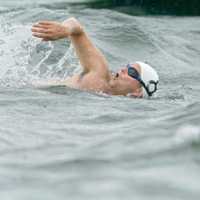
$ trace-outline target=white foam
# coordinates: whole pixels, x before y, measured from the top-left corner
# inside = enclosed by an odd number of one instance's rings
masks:
[[[175,141],[178,143],[189,143],[196,142],[200,141],[200,127],[193,125],[184,125],[177,129],[175,136]]]
[[[10,24],[2,21],[0,24],[0,38],[2,38],[0,41],[0,86],[18,87],[28,85],[34,81],[40,79],[65,78],[66,76],[71,75],[80,70],[81,68],[72,46],[71,44],[68,50],[66,44],[66,49],[63,48],[64,56],[56,63],[48,61],[52,59],[52,54],[56,51],[52,42],[41,43],[41,40],[36,38],[32,37],[31,30],[31,25],[14,24]]]

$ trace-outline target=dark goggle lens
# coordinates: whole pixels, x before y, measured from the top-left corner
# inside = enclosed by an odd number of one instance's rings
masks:
[[[132,68],[128,67],[128,75],[134,78],[138,78],[139,74],[138,73],[135,69],[131,67]]]

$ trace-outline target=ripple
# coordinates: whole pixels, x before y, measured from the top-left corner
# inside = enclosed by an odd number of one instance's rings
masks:
[[[0,45],[5,44],[5,41],[1,39],[0,40]]]

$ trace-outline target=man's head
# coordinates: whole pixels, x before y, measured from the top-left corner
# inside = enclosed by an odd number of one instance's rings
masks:
[[[157,87],[159,79],[157,72],[149,65],[145,63],[141,62],[137,62],[134,64],[129,64],[125,67],[118,71],[112,80],[111,85],[114,94],[121,95],[128,95],[138,97],[151,96],[157,91]]]

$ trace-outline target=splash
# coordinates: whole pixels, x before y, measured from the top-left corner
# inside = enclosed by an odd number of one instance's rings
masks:
[[[67,76],[80,71],[80,65],[72,47],[69,42],[64,41],[54,42],[41,42],[41,40],[32,37],[31,32],[31,25],[14,24],[4,23],[3,20],[0,23],[0,62],[0,87],[19,87],[29,85],[33,81],[43,79],[41,80],[56,79],[63,79]]]
[[[186,125],[181,127],[176,131],[175,138],[176,143],[180,144],[181,143],[187,143],[200,142],[200,127],[192,125]]]

